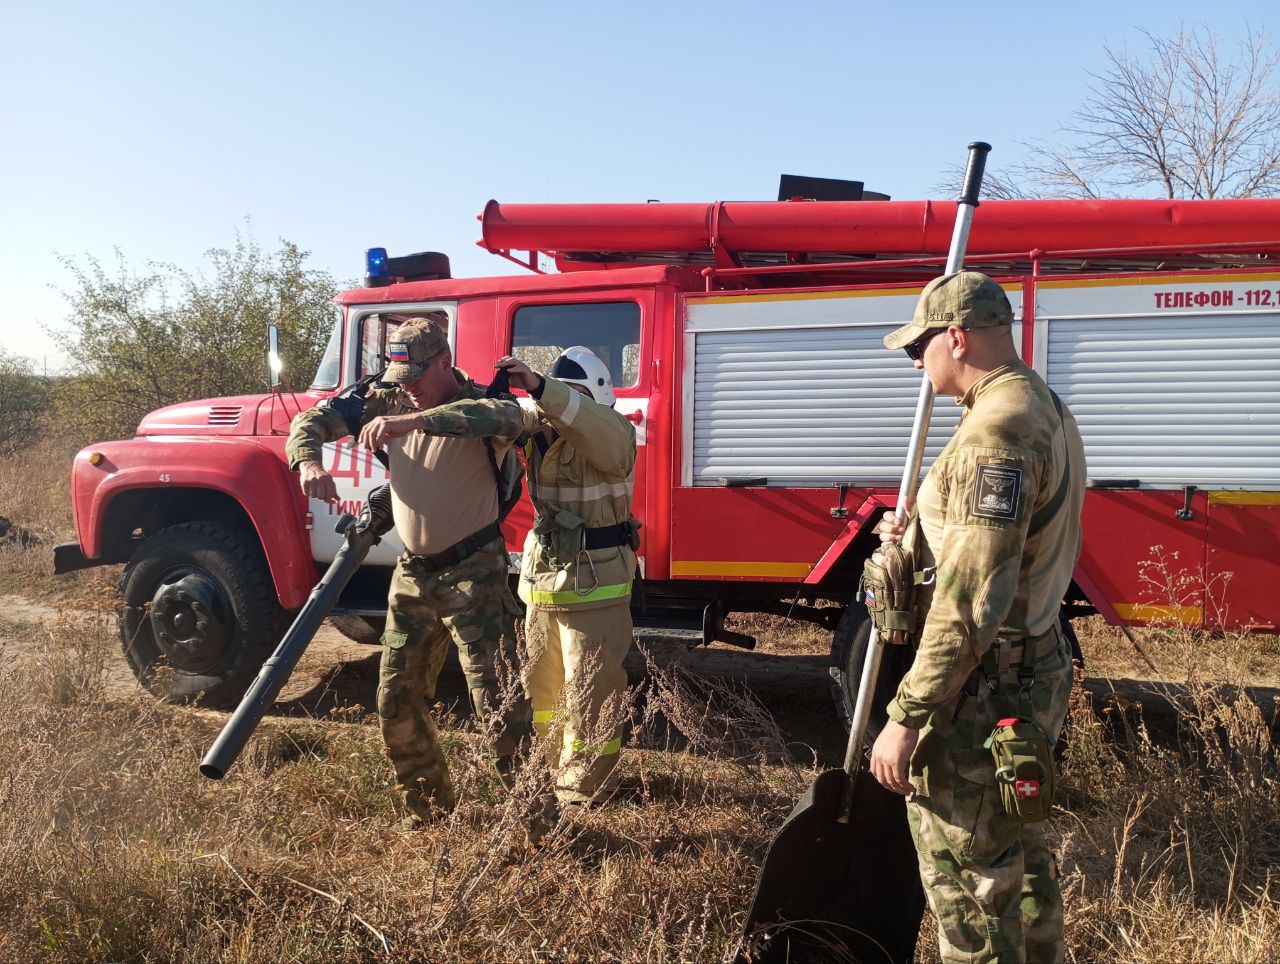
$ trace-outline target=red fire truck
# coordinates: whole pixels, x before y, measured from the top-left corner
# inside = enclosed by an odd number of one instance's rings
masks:
[[[429,308],[445,310],[456,364],[484,382],[507,352],[544,363],[568,345],[588,345],[611,366],[621,411],[638,430],[635,512],[642,521],[643,593],[634,594],[638,619],[699,627],[703,638],[750,646],[754,640],[723,628],[729,612],[787,613],[833,629],[833,672],[839,693],[853,685],[867,623],[853,598],[873,519],[893,503],[920,377],[903,356],[882,349],[881,336],[910,318],[918,290],[941,269],[957,206],[949,202],[794,201],[699,204],[487,205],[480,217],[483,247],[530,269],[518,276],[454,279],[443,256],[370,257],[367,284],[336,296],[333,336],[308,390],[192,401],[144,417],[133,439],[88,447],[75,458],[73,497],[79,542],[56,549],[57,571],[125,561],[121,639],[140,680],[154,685],[161,664],[168,696],[236,699],[339,545],[332,523],[386,477],[380,466],[348,443],[328,446],[326,460],[341,489],[342,504],[308,503],[282,457],[290,422],[297,413],[380,367],[388,331]],[[1075,412],[1086,444],[1089,470],[1084,549],[1063,614],[1099,613],[1113,625],[1171,618],[1198,625],[1276,630],[1280,622],[1280,252],[1280,200],[1220,201],[988,201],[976,213],[967,262],[1001,281],[1015,309],[1017,345]],[[376,642],[390,566],[401,547],[392,536],[371,555],[333,615],[352,637]],[[942,399],[932,421],[930,457],[954,428],[959,409]],[[506,525],[510,546],[518,551],[531,514],[526,504]],[[1169,588],[1142,566],[1157,556],[1178,576]]]

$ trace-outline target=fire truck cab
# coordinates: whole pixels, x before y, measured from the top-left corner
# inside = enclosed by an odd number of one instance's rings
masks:
[[[388,330],[429,309],[444,310],[455,363],[483,383],[508,352],[543,371],[566,346],[587,345],[611,367],[621,413],[638,428],[634,513],[641,519],[643,591],[633,598],[638,621],[696,627],[704,639],[751,647],[755,640],[724,628],[728,612],[784,613],[831,628],[836,696],[851,699],[868,626],[854,593],[875,518],[894,503],[920,376],[903,356],[883,350],[882,335],[909,319],[920,288],[942,270],[955,204],[874,200],[612,205],[487,205],[481,217],[482,246],[529,269],[522,275],[455,280],[441,256],[369,257],[367,285],[338,294],[333,336],[308,391],[193,402],[147,415],[134,439],[93,446],[78,455],[73,474],[78,543],[57,549],[58,570],[126,560],[121,638],[140,679],[171,694],[234,701],[270,650],[286,613],[300,605],[339,544],[332,523],[387,477],[381,466],[348,442],[326,447],[325,462],[340,486],[340,504],[307,503],[282,457],[290,422],[297,413],[381,367]],[[1064,610],[1066,617],[1095,612],[1117,626],[1169,619],[1213,628],[1280,626],[1280,411],[1280,201],[988,201],[976,212],[966,264],[997,278],[1015,306],[1015,343],[1077,415],[1089,459],[1084,548]],[[391,536],[371,555],[333,616],[352,637],[376,642],[398,541]],[[957,424],[958,407],[941,398],[933,418],[926,464]],[[506,523],[509,547],[518,553],[532,511],[525,502]]]

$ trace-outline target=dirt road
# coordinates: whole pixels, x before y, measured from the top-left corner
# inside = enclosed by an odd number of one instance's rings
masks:
[[[749,653],[726,647],[688,649],[685,636],[655,632],[642,634],[637,641],[659,666],[677,665],[693,675],[741,682],[772,712],[788,739],[813,747],[822,759],[839,759],[845,736],[832,709],[825,657]],[[277,714],[323,716],[334,708],[360,705],[371,712],[376,703],[379,648],[352,642],[326,622],[308,649],[277,702]],[[49,631],[61,614],[88,621],[110,637],[115,635],[114,616],[77,610],[65,611],[18,595],[0,595],[0,666],[35,657],[49,644]],[[450,656],[438,682],[437,699],[464,717],[468,711],[467,690],[457,659]],[[114,651],[108,666],[108,692],[116,695],[137,692],[138,686],[123,656]],[[641,681],[646,671],[643,655],[635,648],[625,663],[632,685]]]
[[[686,636],[656,632],[641,634],[625,665],[632,685],[641,682],[646,674],[642,646],[658,667],[678,666],[693,676],[736,682],[745,687],[769,710],[797,757],[807,762],[811,751],[823,765],[839,766],[846,736],[833,710],[826,657],[815,655],[774,655],[722,646],[688,648]],[[276,714],[322,717],[334,709],[360,706],[371,712],[376,703],[379,649],[353,642],[327,624],[318,633],[277,702]],[[36,658],[49,644],[49,630],[60,616],[71,616],[114,638],[114,616],[77,610],[65,611],[18,595],[0,595],[0,670],[20,660]],[[1171,735],[1176,728],[1176,711],[1168,699],[1169,685],[1139,679],[1086,679],[1086,687],[1098,709],[1114,704],[1141,703],[1148,726],[1158,734]],[[461,717],[469,714],[466,685],[455,657],[449,657],[438,683],[437,699]],[[138,686],[123,657],[113,648],[108,667],[108,692],[114,696],[138,692]],[[1270,717],[1280,701],[1280,690],[1256,686],[1248,694]]]

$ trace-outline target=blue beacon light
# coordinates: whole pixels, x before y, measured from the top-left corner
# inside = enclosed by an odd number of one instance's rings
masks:
[[[389,283],[387,262],[388,258],[386,248],[376,247],[366,250],[366,274],[365,278],[366,286],[371,287],[383,286]]]

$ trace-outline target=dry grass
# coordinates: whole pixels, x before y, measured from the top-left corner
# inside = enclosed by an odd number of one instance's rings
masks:
[[[1168,620],[1137,632],[1145,660],[1126,640],[1098,645],[1111,631],[1096,628],[1081,635],[1082,649],[1112,673],[1151,660],[1140,675],[1164,681],[1156,689],[1174,708],[1174,733],[1157,740],[1145,724],[1141,706],[1116,702],[1097,715],[1080,689],[1075,695],[1066,760],[1067,818],[1057,820],[1071,946],[1076,959],[1275,961],[1280,943],[1280,913],[1273,894],[1275,869],[1280,858],[1280,762],[1274,740],[1280,707],[1249,693],[1251,687],[1276,681],[1276,638],[1242,633],[1211,633]],[[1177,608],[1199,593],[1211,600],[1220,588],[1157,549],[1141,569],[1147,604]]]
[[[540,773],[528,766],[513,798],[502,791],[487,761],[488,736],[446,721],[444,737],[463,804],[443,822],[410,837],[394,834],[390,772],[376,727],[357,709],[328,720],[268,721],[231,777],[219,785],[200,778],[195,765],[222,717],[163,705],[142,697],[103,702],[102,669],[115,647],[94,622],[63,620],[49,630],[47,654],[0,679],[0,860],[0,959],[259,961],[380,958],[485,961],[528,959],[715,960],[730,942],[750,888],[758,852],[809,776],[795,767],[765,764],[752,744],[777,752],[776,737],[756,706],[732,727],[732,747],[717,745],[718,725],[685,709],[697,753],[648,749],[674,737],[661,709],[675,707],[688,683],[667,674],[646,710],[632,702],[636,725],[623,774],[636,789],[636,797],[558,824],[538,851],[528,849],[524,830]],[[720,693],[721,717],[736,719],[730,691]],[[752,735],[751,713],[765,728]]]
[[[1166,691],[1181,711],[1178,732],[1172,743],[1156,743],[1143,724],[1140,707],[1113,709],[1100,720],[1079,690],[1073,705],[1065,771],[1066,798],[1056,826],[1068,916],[1068,939],[1075,960],[1273,960],[1280,943],[1280,914],[1274,902],[1272,874],[1280,853],[1280,776],[1273,737],[1276,711],[1264,714],[1242,691],[1243,679],[1224,685],[1201,679]]]
[[[646,686],[614,711],[632,722],[622,775],[635,793],[602,809],[558,824],[538,851],[528,848],[524,830],[547,778],[541,768],[527,767],[508,796],[487,762],[492,735],[447,718],[442,729],[462,803],[446,820],[414,836],[395,835],[391,775],[373,719],[354,706],[325,719],[269,719],[229,779],[217,785],[200,778],[195,765],[225,717],[156,703],[146,696],[114,698],[103,680],[118,655],[115,637],[92,614],[64,617],[51,626],[0,617],[0,638],[43,636],[40,657],[0,662],[0,960],[250,961],[403,959],[489,961],[543,960],[712,961],[732,945],[765,846],[812,773],[791,761],[768,712],[744,690],[650,666]],[[1176,732],[1153,737],[1138,706],[1112,705],[1100,711],[1077,689],[1063,774],[1064,808],[1051,824],[1066,896],[1068,955],[1072,961],[1275,961],[1280,938],[1274,867],[1280,863],[1280,771],[1274,742],[1274,706],[1261,711],[1240,688],[1280,680],[1274,637],[1206,634],[1171,624],[1137,632],[1178,712]],[[33,463],[0,462],[0,513],[53,542],[68,535],[67,453],[51,443]],[[1152,677],[1150,669],[1118,632],[1092,619],[1079,628],[1092,675]],[[829,634],[778,618],[741,616],[731,627],[761,636],[764,652],[826,654]],[[16,552],[0,559],[0,589],[44,597],[55,583],[35,555]],[[71,583],[76,607],[111,607],[108,576]],[[1153,570],[1151,591],[1179,592],[1179,583]],[[935,953],[926,934],[921,958]]]
[[[725,628],[757,637],[757,652],[781,655],[805,655],[828,656],[831,650],[831,633],[811,622],[782,616],[748,613],[733,613],[726,619]]]
[[[76,447],[61,438],[47,438],[11,457],[0,459],[0,514],[25,527],[44,541],[57,541],[71,536],[74,527],[70,494],[70,474]]]
[[[396,813],[377,729],[358,707],[322,720],[269,720],[226,782],[205,782],[194,766],[224,717],[157,703],[146,697],[104,699],[103,676],[116,643],[89,617],[65,617],[47,629],[44,653],[0,678],[0,959],[103,960],[434,960],[717,960],[732,943],[766,842],[812,774],[791,762],[766,710],[740,689],[651,666],[649,681],[618,710],[633,722],[623,775],[634,795],[556,826],[541,849],[529,850],[523,830],[546,774],[526,766],[513,797],[503,792],[486,760],[490,736],[447,718],[442,729],[463,804],[445,821],[413,836],[392,833]],[[1068,943],[1071,960],[1272,960],[1280,940],[1272,868],[1280,857],[1280,795],[1270,722],[1251,704],[1204,680],[1178,691],[1184,721],[1174,744],[1152,741],[1136,708],[1097,715],[1078,691],[1064,773],[1066,811],[1053,822],[1068,908]]]
[[[52,571],[52,548],[55,543],[75,540],[71,495],[71,466],[77,447],[64,439],[46,438],[10,458],[0,458],[0,514],[35,537],[35,544],[0,542],[0,593],[23,593],[43,599],[58,599],[72,606],[90,601],[118,581],[120,566],[103,567],[56,578]]]

